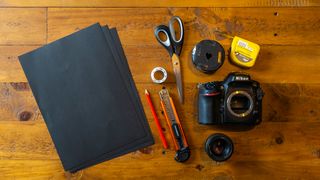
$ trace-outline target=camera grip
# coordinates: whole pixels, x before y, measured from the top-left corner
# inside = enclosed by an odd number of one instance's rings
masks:
[[[201,124],[213,124],[214,116],[213,118],[214,114],[213,112],[214,110],[214,100],[215,96],[206,96],[203,94],[199,93],[198,98],[198,122]]]

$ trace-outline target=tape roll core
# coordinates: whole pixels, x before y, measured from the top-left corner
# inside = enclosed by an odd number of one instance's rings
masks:
[[[151,74],[151,78],[154,83],[160,84],[164,82],[167,78],[167,72],[164,68],[160,67],[156,67],[152,70]],[[163,76],[162,80],[161,78],[160,80],[155,78],[155,73],[157,72],[161,72]]]

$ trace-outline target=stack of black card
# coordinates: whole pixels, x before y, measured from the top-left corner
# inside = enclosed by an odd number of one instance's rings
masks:
[[[54,143],[65,170],[73,172],[84,168],[128,153],[153,144],[154,142],[140,99],[130,72],[129,67],[116,30],[95,24],[82,30],[18,57],[28,80],[33,93]]]

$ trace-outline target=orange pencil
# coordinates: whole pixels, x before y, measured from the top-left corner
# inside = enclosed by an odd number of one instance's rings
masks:
[[[155,109],[151,100],[149,92],[145,89],[145,94],[147,98],[147,101],[149,105],[153,116],[156,123],[157,128],[162,142],[164,148],[167,149],[168,147],[168,145],[163,133],[162,130],[159,120],[155,111]]]

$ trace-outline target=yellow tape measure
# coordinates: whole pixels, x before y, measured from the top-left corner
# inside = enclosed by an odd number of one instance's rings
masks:
[[[250,68],[251,67],[254,65],[257,58],[260,50],[260,46],[257,44],[244,39],[236,36],[233,39],[231,46],[230,57],[231,60],[235,63],[241,66]]]
[[[260,50],[260,46],[257,44],[237,36],[232,37],[232,36],[226,34],[219,31],[215,31],[229,38],[231,38],[233,39],[231,45],[230,53],[229,55],[232,62],[240,66],[249,68],[253,66],[255,63],[258,56]]]

